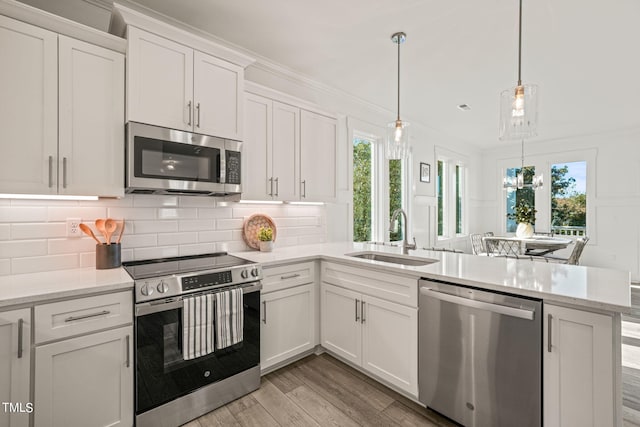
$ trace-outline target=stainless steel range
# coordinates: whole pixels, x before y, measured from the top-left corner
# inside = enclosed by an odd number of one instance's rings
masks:
[[[178,426],[258,388],[260,383],[260,297],[262,270],[258,264],[223,252],[201,255],[147,260],[122,263],[125,269],[135,281],[136,426]],[[242,306],[243,312],[242,341],[228,347],[216,350],[204,356],[186,360],[183,353],[183,314],[185,299],[210,294],[225,292],[235,288],[242,288]]]

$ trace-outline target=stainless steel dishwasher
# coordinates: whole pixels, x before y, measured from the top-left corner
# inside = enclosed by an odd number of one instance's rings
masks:
[[[419,318],[419,400],[430,408],[467,427],[541,426],[542,408],[542,302],[539,300],[492,292],[440,282],[420,280]]]

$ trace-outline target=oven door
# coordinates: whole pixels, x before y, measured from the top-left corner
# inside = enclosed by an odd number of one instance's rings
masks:
[[[127,146],[126,153],[127,191],[141,189],[180,193],[188,192],[195,193],[220,193],[225,191],[225,143],[224,139],[131,122],[127,124]]]
[[[182,301],[169,300],[165,302],[140,304],[136,306],[136,334],[135,338],[136,354],[136,416],[192,392],[202,387],[224,379],[259,365],[260,359],[260,292],[261,286],[259,282],[245,287],[243,296],[244,316],[243,341],[235,345],[192,360],[184,361],[182,350]]]

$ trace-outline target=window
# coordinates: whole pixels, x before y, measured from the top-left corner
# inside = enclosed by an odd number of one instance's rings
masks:
[[[384,155],[384,148],[380,138],[369,135],[360,135],[356,133],[353,138],[353,238],[354,242],[377,241],[395,241],[403,239],[403,217],[399,217],[397,231],[389,232],[389,227],[391,214],[398,208],[406,209],[407,202],[406,181],[407,183],[405,162],[398,160],[387,160]]]
[[[441,155],[437,162],[436,185],[438,218],[437,229],[437,234],[439,238],[450,238],[466,234],[465,202],[466,198],[465,192],[466,186],[466,168],[462,160],[457,160],[453,157]]]
[[[531,184],[535,173],[535,166],[525,166],[523,175],[525,188],[519,189],[507,189],[506,194],[506,214],[509,215],[514,213],[514,207],[523,202],[527,204],[535,209],[535,190],[526,187],[526,186]],[[506,222],[506,232],[515,232],[517,227],[517,223],[515,219],[510,219],[505,214]],[[512,178],[515,183],[515,177],[521,172],[522,168],[508,168],[506,171],[506,178]]]
[[[587,217],[586,168],[586,161],[573,162],[554,164],[551,167],[551,229],[555,234],[575,236],[585,236]]]

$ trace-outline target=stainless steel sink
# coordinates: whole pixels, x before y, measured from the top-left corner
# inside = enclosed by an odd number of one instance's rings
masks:
[[[398,255],[367,251],[367,252],[348,253],[346,256],[390,263],[411,266],[422,266],[438,262],[438,260],[433,259],[416,257],[403,255]]]

